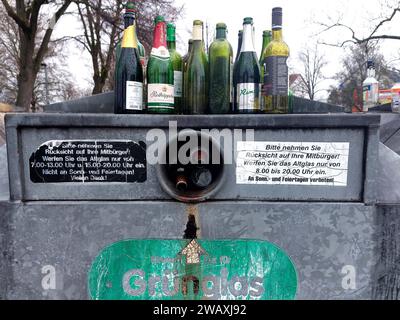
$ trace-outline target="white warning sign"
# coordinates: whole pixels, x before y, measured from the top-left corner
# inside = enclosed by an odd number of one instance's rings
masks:
[[[323,186],[346,187],[348,176],[348,164],[350,143],[277,142],[238,142],[237,148],[236,175],[237,184],[253,184],[286,185]]]

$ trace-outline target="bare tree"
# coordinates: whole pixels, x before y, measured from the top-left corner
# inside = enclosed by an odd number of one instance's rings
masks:
[[[17,105],[29,110],[32,100],[35,81],[48,48],[54,27],[61,17],[67,10],[72,0],[57,1],[37,0],[19,0],[13,1],[1,0],[2,3],[9,17],[13,19],[18,26],[18,34],[19,40],[18,44],[19,58],[18,56],[19,70],[17,80],[18,90],[16,100]],[[43,17],[43,11],[49,12],[52,17],[42,37],[38,38],[38,28],[39,22]]]
[[[65,43],[61,41],[56,41],[50,40],[43,59],[46,63],[46,68],[44,68],[44,64],[42,63],[36,75],[32,90],[32,97],[30,103],[31,110],[35,111],[48,102],[54,102],[65,99],[63,97],[74,98],[81,96],[81,92],[76,86],[75,82],[72,78],[70,73],[65,65],[66,58],[65,51]],[[0,6],[0,37],[0,101],[9,104],[15,104],[19,91],[17,78],[20,71],[20,65],[19,61],[20,53],[18,26],[13,19],[6,14],[4,8]],[[46,23],[43,19],[39,19],[37,27],[37,38],[41,38],[46,31]],[[38,50],[37,46],[34,50]]]
[[[398,28],[395,22],[396,17],[400,16],[400,0],[385,0],[382,4],[382,12],[380,12],[378,17],[369,20],[372,22],[370,31],[366,36],[360,35],[354,27],[342,21],[341,16],[335,20],[329,17],[329,22],[318,22],[319,25],[323,27],[320,33],[323,33],[335,29],[343,30],[347,31],[349,36],[345,38],[341,41],[336,43],[322,42],[321,43],[332,46],[343,47],[349,44],[364,44],[372,41],[383,40],[400,40],[400,32],[397,32]],[[388,29],[384,28],[389,26],[390,26],[391,33],[387,33]]]
[[[299,59],[302,65],[302,72],[301,74],[304,80],[305,90],[310,100],[314,100],[317,93],[324,90],[320,86],[323,80],[327,79],[326,78],[323,73],[323,69],[327,64],[325,57],[318,48],[318,44],[313,48],[304,48],[299,54]]]

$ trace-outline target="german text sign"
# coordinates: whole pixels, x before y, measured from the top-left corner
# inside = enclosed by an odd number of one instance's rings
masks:
[[[237,184],[282,185],[321,186],[346,187],[348,175],[348,166],[350,143],[300,142],[238,142],[237,151],[236,178]]]
[[[49,141],[40,146],[38,150],[31,155],[30,162],[30,177],[33,183],[111,183],[115,182],[122,183],[140,183],[146,181],[146,146],[144,142],[137,143],[132,141]]]

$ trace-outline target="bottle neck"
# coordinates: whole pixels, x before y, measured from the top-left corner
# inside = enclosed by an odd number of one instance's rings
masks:
[[[276,28],[272,30],[272,39],[275,41],[277,41],[282,42],[283,40],[283,35],[282,28]]]
[[[166,48],[167,47],[166,32],[166,23],[164,22],[158,22],[155,27],[153,41],[153,48],[158,48],[162,47]]]
[[[167,43],[169,51],[170,50],[176,50],[176,42],[175,40],[173,41],[168,40]]]
[[[125,28],[122,41],[121,42],[121,48],[138,48],[138,41],[136,33],[136,27],[134,21],[134,19],[130,19],[129,25]]]
[[[242,41],[241,52],[255,52],[255,50],[253,40],[253,26],[250,24],[245,24],[243,27],[243,37]]]
[[[264,51],[264,50],[268,45],[271,41],[271,36],[269,35],[264,35],[263,38],[262,51]]]
[[[376,74],[376,70],[373,68],[369,68],[367,71],[367,77],[370,78],[375,78]]]
[[[134,24],[136,19],[134,15],[125,15],[124,20],[124,29],[125,29]]]
[[[193,46],[195,42],[202,42],[203,40],[203,30],[201,25],[194,25],[193,28],[193,32],[192,36],[193,44]]]
[[[243,36],[241,32],[238,37],[238,44],[237,51],[236,60],[239,57],[241,50]]]
[[[217,29],[216,34],[216,39],[226,39],[227,37],[226,33],[226,29],[224,29],[220,28],[222,29]]]

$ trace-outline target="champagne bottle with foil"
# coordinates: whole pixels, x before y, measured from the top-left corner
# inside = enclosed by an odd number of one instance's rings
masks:
[[[175,113],[174,100],[174,73],[173,66],[167,46],[167,29],[165,19],[161,16],[157,16],[155,20],[155,25],[153,41],[153,45],[147,68],[147,105],[149,113]]]
[[[289,112],[288,81],[288,69],[287,62],[290,52],[288,45],[283,41],[282,26],[282,8],[273,8],[272,15],[272,40],[265,50],[264,71],[264,82],[263,95],[264,109],[266,113],[284,114]]]
[[[177,52],[176,47],[176,28],[174,24],[170,23],[167,26],[167,43],[173,67],[174,73],[174,87],[175,107],[176,113],[180,114],[184,112],[182,110],[183,92],[183,63],[182,56]]]
[[[235,113],[260,113],[260,81],[261,81],[259,64],[252,37],[253,29],[253,19],[249,17],[244,19],[243,30],[243,36],[242,45],[238,61],[235,63],[233,80],[234,84],[234,91]]]
[[[208,91],[209,73],[207,56],[204,49],[203,34],[203,22],[199,20],[195,20],[193,23],[193,34],[192,38],[193,42],[187,66],[187,69],[185,73],[185,91],[186,113],[191,114],[205,114],[208,108]]]
[[[211,114],[225,114],[230,113],[231,109],[230,105],[232,98],[231,90],[232,86],[233,60],[233,50],[227,38],[227,27],[225,23],[218,23],[216,27],[216,38],[210,46],[209,51],[210,86],[209,87],[209,110]]]
[[[137,19],[136,14],[136,10],[135,5],[132,1],[128,1],[125,6],[124,23],[124,29],[126,29],[132,16],[134,17],[135,23],[136,24]],[[139,55],[142,66],[145,69],[146,60],[145,55],[146,57],[146,52],[144,47],[138,38],[137,37],[138,49]],[[116,58],[115,60],[117,63],[121,52],[121,43],[120,41],[117,45],[116,52]]]
[[[118,60],[116,64],[115,75],[115,88],[114,92],[115,96],[114,105],[114,112],[118,114],[135,113],[141,113],[144,111],[143,98],[143,70],[140,62],[140,58],[138,50],[138,45],[135,22],[135,13],[127,9],[125,14],[126,26],[121,43],[121,47]]]

